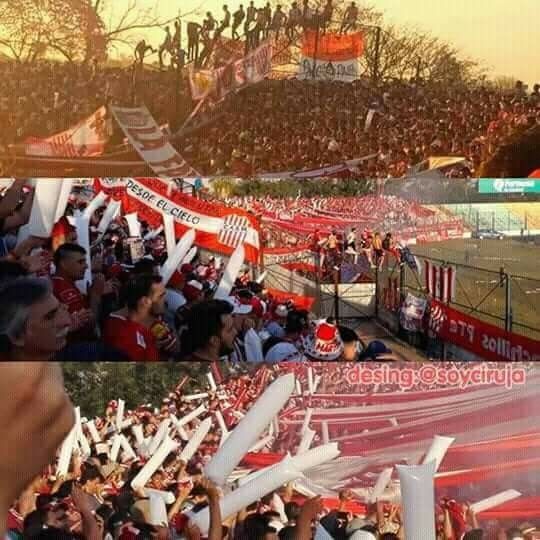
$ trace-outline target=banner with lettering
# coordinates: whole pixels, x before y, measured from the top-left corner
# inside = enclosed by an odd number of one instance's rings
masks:
[[[191,176],[198,176],[197,172],[187,163],[171,144],[146,107],[128,108],[111,106],[112,112],[118,123],[133,147],[158,176],[168,178]]]
[[[299,65],[298,78],[303,79],[338,80],[349,82],[358,79],[360,75],[359,66],[359,59],[364,51],[364,42],[362,32],[357,32],[349,34],[326,33],[318,36],[316,31],[307,29],[302,36],[302,54]]]
[[[540,342],[505,330],[465,314],[437,301],[433,300],[431,304],[431,308],[429,325],[431,330],[441,339],[473,353],[486,360],[503,362],[512,361],[540,361]]]
[[[104,191],[116,200],[121,200],[124,213],[137,212],[139,219],[147,221],[151,227],[156,228],[162,225],[163,213],[174,217],[176,238],[180,237],[189,229],[194,229],[196,233],[195,245],[213,252],[230,255],[240,243],[244,243],[246,260],[254,264],[259,263],[259,227],[255,217],[242,209],[228,207],[218,203],[198,199],[174,189],[170,190],[169,181],[154,178],[114,179],[98,178],[94,185],[96,191]]]
[[[224,66],[213,70],[190,70],[190,87],[193,100],[200,100],[209,94],[215,99],[220,100],[230,93],[263,80],[270,72],[272,68],[272,42],[267,41],[241,59],[231,62]]]
[[[110,129],[106,107],[102,106],[89,117],[81,121],[71,128],[62,132],[46,138],[31,137],[26,139],[24,146],[25,154],[37,156],[70,157],[89,157],[98,156],[103,154],[110,135]]]

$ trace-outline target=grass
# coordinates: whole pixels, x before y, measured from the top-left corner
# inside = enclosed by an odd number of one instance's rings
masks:
[[[513,276],[510,281],[513,318],[513,331],[531,338],[540,340],[540,246],[511,239],[497,240],[469,240],[461,239],[414,246],[412,250],[417,256],[443,260],[449,263],[457,264],[456,303],[463,305],[456,308],[500,327],[504,327],[506,296],[506,287],[499,287],[499,269],[504,266],[506,272]],[[409,269],[406,273],[406,285],[413,289],[417,289],[424,284],[422,276],[419,284],[414,274]],[[472,307],[477,307],[478,311],[471,314]]]

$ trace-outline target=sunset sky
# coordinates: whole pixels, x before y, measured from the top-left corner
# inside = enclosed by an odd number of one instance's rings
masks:
[[[531,86],[536,82],[540,82],[540,38],[538,24],[540,13],[540,0],[370,0],[373,6],[384,13],[385,21],[413,26],[430,31],[435,35],[452,43],[466,55],[481,61],[489,71],[490,76],[505,75],[523,79]],[[216,18],[220,18],[222,5],[227,2],[233,12],[242,1],[238,0],[158,0],[159,10],[164,17],[175,17],[179,11],[185,13],[198,9],[201,15],[210,9]],[[148,32],[147,36],[155,44],[162,39],[163,33],[159,30]],[[155,0],[136,0],[143,7],[155,6]],[[109,4],[118,9],[129,0],[115,0]],[[256,4],[264,5],[266,0],[257,0]],[[243,0],[244,7],[248,4],[248,0]]]

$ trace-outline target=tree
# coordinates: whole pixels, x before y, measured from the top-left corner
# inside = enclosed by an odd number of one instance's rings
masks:
[[[150,364],[138,363],[63,363],[63,369],[66,388],[74,404],[81,407],[82,415],[91,417],[104,414],[107,403],[111,400],[120,398],[126,400],[126,408],[134,408],[144,403],[151,403],[156,406],[160,405],[162,399],[174,388],[185,375],[191,377],[185,387],[186,393],[205,384],[204,373],[208,372],[208,365],[200,363],[195,364],[167,363]]]
[[[111,0],[83,0],[100,21],[103,21],[103,39],[107,50],[123,45],[133,48],[138,40],[137,31],[146,30],[153,28],[160,28],[168,24],[173,22],[174,19],[165,19],[157,14],[158,1],[153,7],[143,8],[137,6],[137,0],[129,0],[125,8],[121,11],[115,9],[118,3]]]
[[[41,58],[61,58],[70,62],[82,62],[87,63],[93,59],[104,61],[107,56],[107,51],[120,45],[134,46],[138,38],[137,31],[161,27],[174,21],[157,15],[157,0],[153,8],[141,8],[137,4],[137,0],[129,0],[125,8],[117,10],[117,3],[110,0],[26,0],[14,1],[0,0],[0,50],[18,62],[30,64]]]
[[[213,193],[219,198],[223,199],[228,197],[232,195],[235,189],[236,182],[234,178],[223,177],[213,181],[211,185]]]
[[[382,13],[368,3],[357,3],[360,15],[358,29],[364,34],[364,52],[360,60],[361,71],[367,78],[389,79],[393,78],[403,80],[419,75],[431,80],[454,83],[468,82],[479,77],[478,65],[469,59],[463,58],[457,50],[438,38],[424,31],[408,27],[385,24]],[[327,27],[329,31],[338,32],[345,10],[350,3],[349,0],[334,1],[334,10],[331,24]],[[301,58],[301,32],[290,46],[293,65],[299,65]],[[310,0],[309,6],[321,10],[327,0]],[[286,12],[292,3],[287,2]],[[379,30],[379,43],[376,37]],[[274,4],[281,3],[275,0]]]
[[[2,2],[0,9],[0,50],[20,63],[30,64],[43,57],[53,55],[60,56],[71,62],[84,57],[84,52],[86,17],[84,7],[79,3],[68,0],[20,0],[16,2]]]
[[[517,80],[515,77],[509,76],[497,76],[493,81],[493,86],[498,89],[504,91],[511,92],[515,91]]]

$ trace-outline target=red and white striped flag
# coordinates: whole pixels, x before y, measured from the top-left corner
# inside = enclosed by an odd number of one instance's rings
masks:
[[[244,242],[246,238],[249,226],[249,222],[246,217],[239,215],[227,215],[224,220],[224,225],[220,232],[218,237],[220,242],[231,247],[236,248],[239,244]]]
[[[429,294],[434,298],[444,303],[448,303],[454,300],[455,296],[456,266],[441,266],[433,264],[431,261],[425,260],[424,263],[424,271],[425,286]]]
[[[27,155],[50,156],[57,156],[74,158],[77,157],[89,157],[102,155],[109,138],[110,126],[107,117],[107,108],[102,106],[93,114],[67,130],[46,138],[29,137],[25,142],[25,150]]]

